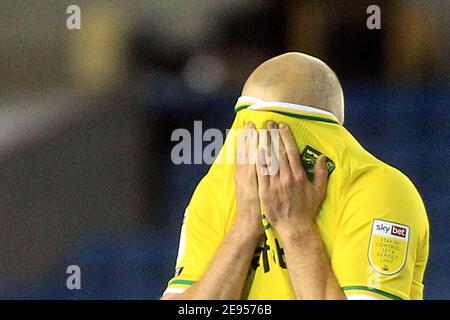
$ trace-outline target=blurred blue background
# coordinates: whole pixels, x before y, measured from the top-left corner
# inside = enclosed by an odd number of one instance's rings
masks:
[[[268,58],[287,51],[302,51],[323,59],[335,70],[342,82],[346,100],[346,126],[370,153],[407,173],[421,194],[429,215],[431,232],[430,255],[425,280],[425,299],[450,299],[450,278],[447,273],[450,266],[450,177],[450,158],[449,6],[447,1],[378,1],[382,14],[382,30],[368,30],[366,8],[373,2],[357,1],[244,1],[212,2],[160,1],[78,1],[82,15],[82,30],[67,30],[65,26],[67,1],[2,1],[0,5],[0,67],[3,79],[0,85],[0,293],[0,299],[158,299],[173,272],[184,210],[196,185],[209,168],[205,165],[174,165],[169,157],[172,148],[171,133],[179,127],[193,132],[194,120],[203,120],[203,128],[229,129],[234,117],[233,108],[245,79],[256,66]],[[82,273],[82,290],[68,290],[66,268],[74,264],[80,266]]]

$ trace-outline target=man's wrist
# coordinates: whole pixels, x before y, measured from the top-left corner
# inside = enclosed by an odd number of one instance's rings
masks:
[[[284,245],[297,244],[310,244],[315,237],[317,233],[317,227],[314,221],[310,220],[305,220],[300,223],[292,225],[288,224],[278,229],[276,228],[279,235]]]
[[[254,218],[245,217],[237,216],[233,223],[232,229],[230,230],[235,238],[243,240],[253,240],[257,241],[261,237],[264,232],[263,230],[261,221]]]

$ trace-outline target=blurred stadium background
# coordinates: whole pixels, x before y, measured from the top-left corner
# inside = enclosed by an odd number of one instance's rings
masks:
[[[230,0],[226,1],[140,0],[127,1],[1,0],[0,8],[0,299],[158,299],[173,270],[183,212],[194,188],[208,167],[204,165],[175,166],[170,160],[171,132],[176,128],[193,129],[193,120],[203,120],[203,127],[228,128],[234,116],[233,108],[243,82],[251,70],[267,58],[288,51],[302,51],[322,58],[335,70],[342,81],[346,98],[346,126],[370,152],[408,174],[417,186],[427,207],[431,226],[431,251],[425,282],[427,299],[450,299],[450,178],[450,102],[449,55],[450,5],[448,1],[360,1],[306,1]],[[82,273],[82,290],[66,289],[66,267],[72,264],[80,265]],[[75,3],[81,7],[81,30],[66,30],[66,7]],[[366,9],[371,3],[381,6],[382,30],[368,30]]]

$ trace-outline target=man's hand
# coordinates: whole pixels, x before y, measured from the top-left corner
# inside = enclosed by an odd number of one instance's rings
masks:
[[[328,175],[324,156],[320,156],[316,161],[313,182],[309,181],[302,166],[298,149],[293,136],[286,125],[280,123],[279,130],[281,142],[274,139],[268,139],[264,148],[270,152],[259,149],[257,170],[258,174],[259,194],[265,215],[280,237],[282,242],[291,283],[297,299],[346,299],[332,270],[328,255],[315,222],[318,213],[326,196]],[[267,129],[271,130],[276,128],[276,123],[268,122]],[[280,168],[274,172],[267,169],[266,165]],[[274,152],[277,143],[279,143],[279,152]]]
[[[237,210],[234,225],[241,228],[244,234],[250,234],[259,238],[264,232],[261,221],[260,206],[260,201],[258,195],[258,183],[256,167],[256,158],[258,142],[258,132],[253,123],[249,123],[244,126],[244,130],[240,135],[238,140],[237,155],[237,161],[235,173],[236,199]]]
[[[258,150],[258,166],[259,194],[266,217],[282,239],[287,237],[301,234],[304,230],[309,229],[314,222],[317,215],[326,196],[327,182],[327,171],[325,158],[322,154],[315,163],[314,182],[309,181],[302,166],[298,148],[291,132],[286,125],[280,123],[279,130],[280,141],[276,141],[273,137],[267,139],[267,144]],[[266,165],[273,165],[273,161],[277,161],[279,170],[267,174]],[[268,131],[278,128],[274,122],[269,122],[266,127]],[[276,143],[279,143],[279,155],[274,152]]]

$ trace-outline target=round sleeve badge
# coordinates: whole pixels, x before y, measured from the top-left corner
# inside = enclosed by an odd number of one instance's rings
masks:
[[[370,265],[379,273],[385,275],[392,275],[401,271],[406,261],[408,247],[410,228],[408,226],[378,219],[374,219],[373,221],[368,252],[368,257]]]

